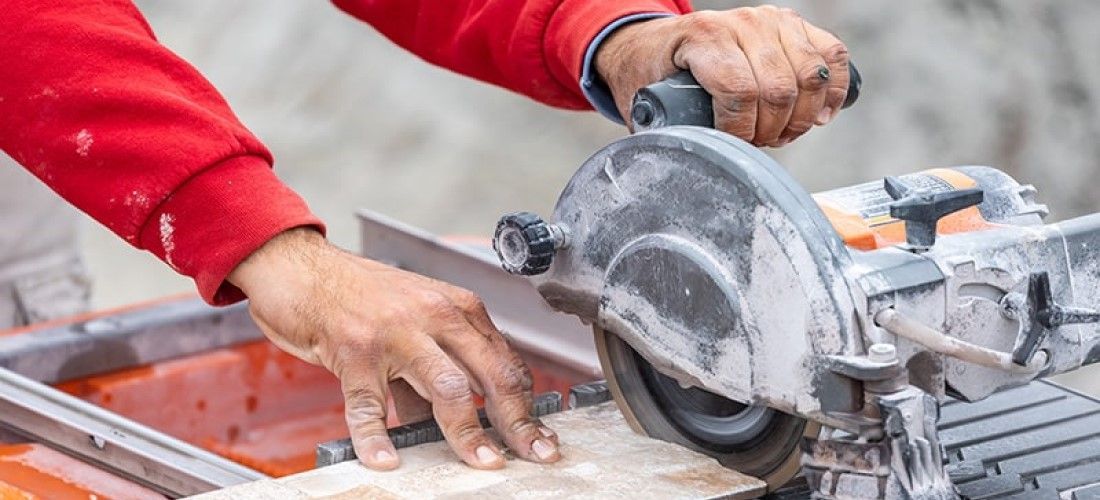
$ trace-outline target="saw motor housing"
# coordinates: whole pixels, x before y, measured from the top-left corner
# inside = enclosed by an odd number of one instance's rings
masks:
[[[554,241],[551,262],[531,278],[553,308],[576,315],[625,343],[664,376],[687,388],[697,388],[746,404],[764,406],[855,434],[881,433],[886,417],[868,403],[887,378],[942,401],[948,394],[966,400],[979,400],[998,390],[1097,361],[1100,338],[1091,290],[1100,289],[1100,214],[1044,226],[1045,207],[1034,202],[1035,190],[988,166],[941,169],[810,195],[773,159],[743,141],[723,133],[699,127],[669,127],[633,135],[609,145],[586,161],[562,192],[550,222],[525,227],[534,238]]]

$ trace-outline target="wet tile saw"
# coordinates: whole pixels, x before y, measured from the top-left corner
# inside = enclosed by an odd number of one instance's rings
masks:
[[[958,495],[945,468],[946,458],[936,427],[941,405],[949,398],[969,401],[1100,360],[1096,290],[1100,285],[1100,214],[1045,225],[1046,208],[1034,201],[1035,190],[994,168],[974,166],[937,169],[810,195],[772,158],[741,140],[711,128],[710,97],[685,73],[639,91],[632,111],[636,134],[610,144],[587,160],[564,188],[549,221],[524,211],[501,218],[493,242],[505,270],[529,277],[547,303],[592,325],[603,370],[616,401],[636,431],[706,452],[728,466],[780,486],[802,469],[816,498],[954,498]]]

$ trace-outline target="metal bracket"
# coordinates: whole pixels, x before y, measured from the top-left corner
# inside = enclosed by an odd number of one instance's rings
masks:
[[[388,434],[395,447],[399,449],[443,440],[444,436],[440,427],[434,419],[417,422],[389,429]],[[332,465],[357,458],[352,442],[350,438],[336,440],[318,444],[316,448],[316,467],[322,467]],[[556,392],[549,392],[538,396],[535,400],[530,414],[537,418],[561,411],[562,405],[562,396]],[[484,409],[478,409],[478,417],[483,428],[491,428],[490,423]]]

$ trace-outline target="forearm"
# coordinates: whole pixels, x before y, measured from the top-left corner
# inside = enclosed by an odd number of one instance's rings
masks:
[[[550,105],[570,109],[589,109],[590,105],[581,90],[582,66],[590,44],[604,28],[624,17],[640,13],[683,13],[691,10],[689,0],[641,0],[619,1],[559,0],[457,0],[445,2],[422,0],[334,0],[335,4],[352,15],[369,23],[394,42],[432,63],[474,78],[510,89]]]
[[[270,169],[271,154],[238,120],[215,89],[192,67],[157,42],[145,21],[129,1],[89,2],[30,0],[9,2],[0,22],[0,67],[6,72],[0,83],[0,147],[59,194],[133,245],[154,253],[178,271],[195,279],[205,299],[219,304],[241,298],[239,291],[223,285],[224,276],[243,258],[269,238],[290,227],[319,224],[302,201],[276,178]]]

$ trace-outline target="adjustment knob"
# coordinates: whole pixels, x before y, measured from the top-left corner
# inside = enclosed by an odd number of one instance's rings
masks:
[[[1021,366],[1028,366],[1051,331],[1062,326],[1074,324],[1100,323],[1100,311],[1084,308],[1064,306],[1055,302],[1048,272],[1043,271],[1030,273],[1027,294],[1027,310],[1024,316],[1019,318],[1021,332],[1012,355],[1013,362]]]
[[[935,244],[937,224],[940,219],[950,214],[982,203],[984,199],[983,189],[977,188],[939,192],[910,188],[898,177],[886,177],[884,181],[885,190],[896,201],[890,205],[890,216],[906,222],[905,227],[907,243],[912,251],[923,252]]]
[[[493,247],[501,262],[503,269],[510,273],[529,276],[544,273],[549,268],[556,250],[566,245],[565,231],[561,227],[546,222],[537,215],[529,212],[518,212],[503,216],[499,221],[494,232]]]

